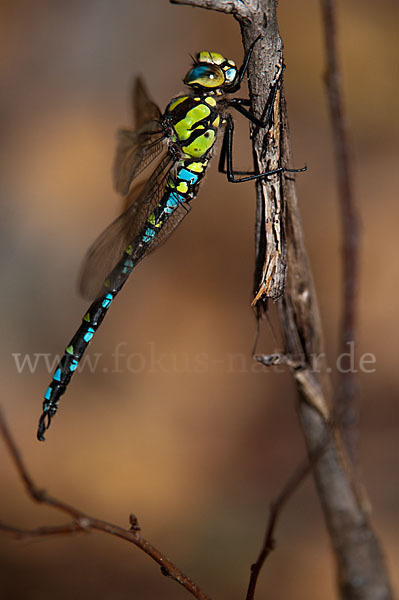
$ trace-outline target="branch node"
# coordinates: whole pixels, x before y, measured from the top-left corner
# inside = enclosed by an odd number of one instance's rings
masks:
[[[82,516],[82,517],[77,518],[75,522],[82,530],[86,531],[89,531],[91,528],[91,520],[87,517]]]
[[[45,489],[39,489],[32,485],[30,485],[29,488],[29,493],[35,501],[39,502],[40,503],[47,502],[47,495]]]
[[[133,513],[129,515],[130,530],[134,532],[140,532],[141,530],[140,526],[139,525],[137,517],[136,517]]]

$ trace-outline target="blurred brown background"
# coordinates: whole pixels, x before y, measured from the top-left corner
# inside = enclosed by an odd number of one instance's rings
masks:
[[[60,354],[77,327],[87,305],[76,293],[76,273],[91,240],[119,213],[120,201],[112,190],[110,173],[116,128],[129,122],[129,90],[133,75],[143,73],[154,98],[162,107],[183,89],[182,81],[194,53],[201,49],[220,51],[240,63],[242,54],[238,24],[230,17],[153,0],[3,1],[1,5],[1,150],[2,384],[1,404],[36,481],[55,495],[95,516],[127,526],[130,511],[136,514],[145,535],[216,599],[243,598],[250,568],[262,541],[268,505],[305,451],[295,416],[293,384],[288,373],[255,372],[250,356],[255,324],[250,307],[253,263],[254,185],[230,186],[213,165],[189,216],[168,243],[140,266],[114,305],[90,348],[90,356],[100,355],[97,370],[76,375],[44,444],[36,442],[35,432],[45,388],[51,376],[41,357],[32,374],[27,367],[18,374],[14,355]],[[360,457],[363,475],[373,505],[375,525],[382,537],[394,580],[398,586],[398,504],[397,331],[397,153],[397,2],[354,1],[340,4],[340,35],[347,106],[351,123],[357,197],[364,229],[359,354],[374,353],[377,371],[360,376]],[[335,365],[340,305],[340,235],[330,131],[323,84],[324,54],[318,2],[281,2],[279,15],[287,66],[285,79],[296,166],[307,163],[309,172],[297,178],[309,253],[318,291],[331,366]],[[143,553],[121,541],[97,534],[22,542],[1,538],[1,596],[8,599],[91,598],[189,598],[184,590],[166,579]],[[289,503],[278,529],[278,547],[264,568],[258,597],[301,600],[334,598],[334,574],[328,539],[313,485],[310,479]],[[62,516],[28,501],[2,444],[0,519],[25,528],[66,521]],[[237,115],[236,165],[251,166],[247,123]],[[266,327],[260,348],[268,353],[277,349]],[[116,369],[113,354],[120,343],[120,366]],[[242,354],[243,364],[229,362],[231,354]],[[164,368],[155,361],[165,353]]]

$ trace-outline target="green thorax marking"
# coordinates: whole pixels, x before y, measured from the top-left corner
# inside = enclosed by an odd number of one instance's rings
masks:
[[[204,124],[199,123],[205,118],[210,115],[211,111],[209,107],[205,104],[200,104],[187,112],[185,117],[173,126],[180,141],[184,141],[188,139],[192,133],[193,130],[200,127],[203,128]]]
[[[183,147],[183,151],[188,155],[195,158],[199,158],[205,155],[211,148],[214,144],[216,136],[216,132],[212,129],[207,129],[205,133],[199,136],[192,142],[188,145]]]
[[[167,112],[172,118],[172,125],[175,133],[172,138],[173,142],[188,142],[184,145],[180,146],[185,154],[189,157],[199,159],[205,156],[215,143],[216,135],[220,121],[218,113],[216,100],[213,95],[205,96],[183,96],[172,100],[167,108]]]

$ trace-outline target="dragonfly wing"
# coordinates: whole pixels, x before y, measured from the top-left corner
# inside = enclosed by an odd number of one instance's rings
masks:
[[[127,246],[132,243],[143,227],[147,219],[163,196],[168,176],[172,175],[175,168],[173,158],[167,153],[146,183],[136,185],[130,192],[126,200],[127,208],[116,220],[107,227],[90,248],[82,267],[79,277],[79,290],[82,296],[89,299],[96,298],[104,289],[103,284],[105,280],[122,257]],[[132,257],[136,263],[146,255],[169,235],[188,211],[184,206],[179,206],[176,210],[180,212],[175,217],[173,213],[165,224],[165,234],[162,229],[146,250],[143,256],[135,256],[133,251]],[[157,236],[162,236],[158,243]]]
[[[180,223],[185,216],[190,212],[191,206],[187,204],[180,204],[174,211],[170,216],[165,224],[161,230],[151,244],[147,251],[147,255],[159,247],[165,242]]]
[[[136,131],[125,129],[118,131],[118,140],[113,169],[114,188],[120,194],[124,196],[128,193],[132,182],[162,151],[164,147],[165,135],[158,121],[150,121]]]
[[[147,89],[141,77],[134,78],[135,79],[132,91],[132,106],[134,118],[135,128],[138,129],[150,121],[159,121],[161,117],[161,113],[158,107],[149,96]]]
[[[161,113],[159,109],[151,99],[141,78],[136,78],[133,88],[132,95],[133,112],[136,130],[123,129],[118,132],[118,140],[113,169],[114,185],[117,192],[124,196],[128,193],[133,179],[137,177],[162,151],[165,139],[165,133],[160,123]]]
[[[163,244],[173,231],[177,227],[181,221],[191,210],[191,206],[187,204],[182,204],[177,207],[169,217],[166,223],[147,249],[147,254],[148,254]],[[123,210],[126,210],[134,203],[137,196],[137,191],[140,191],[144,186],[143,182],[140,184],[136,185],[126,197],[123,203]]]

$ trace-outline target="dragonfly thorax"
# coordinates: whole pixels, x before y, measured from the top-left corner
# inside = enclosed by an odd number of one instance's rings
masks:
[[[207,157],[214,145],[220,123],[220,117],[217,102],[214,96],[208,93],[195,96],[181,96],[172,100],[169,104],[165,112],[164,116],[167,126],[171,128],[172,133],[171,138],[172,143],[183,152],[185,156],[197,159]]]

